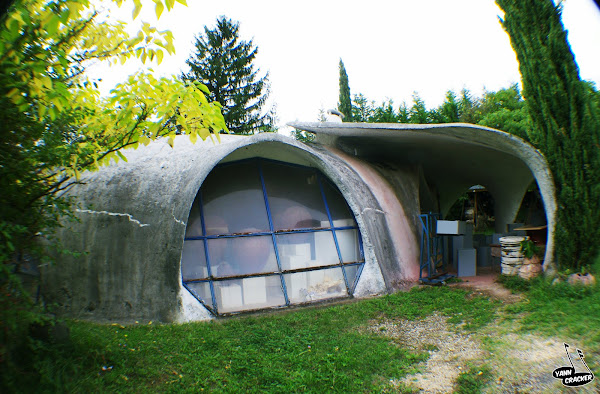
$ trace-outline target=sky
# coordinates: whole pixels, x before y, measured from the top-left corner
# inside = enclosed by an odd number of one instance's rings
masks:
[[[378,103],[391,98],[397,107],[404,102],[409,106],[416,91],[429,109],[440,106],[448,89],[459,93],[464,87],[479,97],[485,90],[494,91],[520,81],[518,64],[507,34],[503,30],[497,18],[503,14],[493,0],[368,0],[327,0],[279,1],[217,0],[209,1],[187,0],[188,7],[178,4],[157,21],[152,1],[146,1],[141,14],[128,28],[135,34],[137,22],[146,21],[161,29],[171,30],[175,38],[176,55],[166,57],[160,65],[150,65],[158,76],[178,75],[189,70],[185,61],[193,54],[195,37],[204,32],[204,26],[214,27],[219,16],[224,15],[240,23],[240,38],[254,43],[258,48],[258,55],[254,63],[262,75],[268,72],[271,85],[270,103],[276,105],[279,126],[296,121],[310,122],[318,120],[320,110],[336,108],[338,100],[339,60],[344,62],[352,95],[361,93]],[[600,11],[592,0],[564,0],[563,20],[582,79],[593,81],[600,89]],[[139,62],[131,61],[122,66],[94,66],[88,73],[93,78],[102,78],[101,90],[107,92],[117,83],[125,80],[126,76],[144,67]],[[131,7],[124,6],[111,12],[109,16],[131,22]]]

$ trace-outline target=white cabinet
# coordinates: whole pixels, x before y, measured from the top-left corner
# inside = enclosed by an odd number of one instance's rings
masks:
[[[459,221],[437,220],[437,228],[436,230],[437,234],[458,235],[467,233],[467,223],[464,221]]]

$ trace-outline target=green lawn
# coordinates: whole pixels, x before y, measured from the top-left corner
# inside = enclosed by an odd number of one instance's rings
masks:
[[[456,323],[465,322],[464,329],[474,330],[492,321],[499,304],[484,297],[474,296],[467,290],[440,287],[418,289],[373,299],[226,319],[214,322],[167,325],[145,322],[130,326],[93,324],[85,322],[69,322],[71,330],[71,344],[64,346],[42,346],[35,352],[23,352],[18,371],[4,376],[3,384],[14,390],[97,392],[184,391],[267,392],[377,392],[383,390],[390,381],[415,371],[416,364],[428,358],[428,353],[415,353],[383,336],[370,333],[365,329],[370,322],[390,318],[414,319],[439,311]]]
[[[11,362],[0,360],[0,387],[2,392],[195,392],[203,391],[234,392],[378,392],[390,390],[390,381],[417,372],[430,353],[411,350],[402,343],[366,330],[369,325],[392,319],[413,319],[428,316],[435,312],[449,317],[448,322],[458,324],[455,329],[476,332],[482,338],[494,331],[494,326],[487,326],[500,316],[509,319],[511,329],[518,333],[524,331],[580,340],[585,346],[586,354],[600,354],[600,286],[588,288],[552,284],[540,278],[528,282],[512,278],[503,278],[504,285],[524,294],[524,301],[507,305],[466,289],[451,287],[427,287],[376,298],[228,318],[211,322],[165,325],[147,322],[124,326],[119,324],[105,325],[70,320],[71,338],[67,345],[53,345],[31,342],[17,353],[19,357]],[[488,383],[489,365],[473,365],[458,377],[455,388],[458,392],[478,392]]]

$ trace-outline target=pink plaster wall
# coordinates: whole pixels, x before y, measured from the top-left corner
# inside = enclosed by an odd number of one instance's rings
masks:
[[[408,216],[389,183],[373,168],[367,163],[351,156],[339,150],[329,147],[326,148],[333,152],[347,163],[362,179],[369,187],[383,210],[386,221],[392,240],[393,245],[398,259],[397,265],[399,270],[399,276],[400,280],[415,281],[419,279],[419,269],[420,247],[419,242],[409,223],[413,220]]]

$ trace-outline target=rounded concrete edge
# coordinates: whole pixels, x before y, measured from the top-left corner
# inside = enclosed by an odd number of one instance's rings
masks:
[[[425,134],[433,138],[445,138],[458,139],[464,142],[482,146],[504,152],[519,158],[527,165],[539,187],[546,213],[548,234],[544,262],[544,272],[551,276],[555,274],[556,268],[554,257],[554,237],[557,207],[555,189],[552,173],[542,152],[521,138],[506,132],[488,127],[461,123],[437,124],[395,124],[383,123],[373,124],[367,123],[293,122],[289,126],[316,134],[318,142],[334,146],[338,138],[347,136],[358,137],[376,136],[383,138],[400,138],[404,135],[409,136],[415,133]]]
[[[299,154],[308,162],[325,174],[336,186],[345,198],[355,217],[362,236],[365,263],[353,294],[354,298],[363,298],[385,293],[387,289],[368,228],[363,218],[359,203],[355,198],[353,191],[353,185],[348,184],[349,180],[343,175],[348,175],[348,172],[342,174],[339,167],[331,164],[330,159],[334,154],[326,150],[319,150],[290,138],[273,133],[262,133],[233,142],[216,145],[216,150],[212,156],[209,164],[204,163],[202,171],[198,171],[193,183],[197,185],[196,192],[192,197],[187,196],[186,203],[187,208],[186,219],[197,193],[205,179],[212,169],[229,156],[244,148],[248,148],[247,156],[252,157],[254,149],[261,147],[260,157],[270,158],[264,150],[269,148],[264,144],[273,144],[274,153],[283,146]],[[180,309],[175,319],[179,323],[195,321],[209,320],[215,317],[201,303],[192,296],[179,279],[178,294]],[[179,137],[175,141],[176,146],[183,139]],[[183,249],[183,239],[181,239],[181,253]],[[181,271],[181,256],[178,267]],[[347,171],[351,171],[348,166]]]

